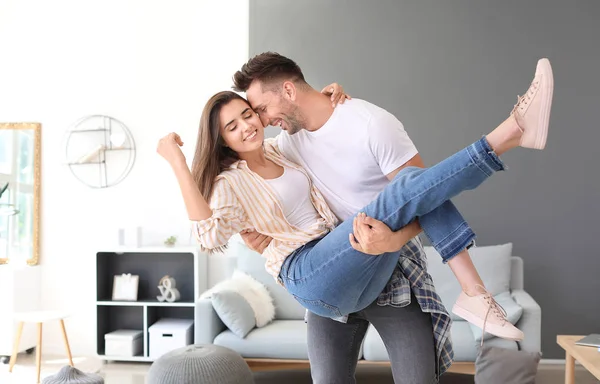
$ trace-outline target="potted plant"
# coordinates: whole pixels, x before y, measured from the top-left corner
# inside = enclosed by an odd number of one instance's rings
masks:
[[[174,236],[169,236],[164,242],[165,245],[168,246],[174,246],[176,242],[177,238]]]

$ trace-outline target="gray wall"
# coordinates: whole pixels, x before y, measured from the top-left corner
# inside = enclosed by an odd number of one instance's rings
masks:
[[[352,96],[368,100],[394,113],[404,124],[428,165],[443,159],[486,133],[506,118],[520,94],[528,89],[538,57],[550,57],[555,77],[555,90],[548,146],[543,152],[520,149],[503,156],[510,171],[495,176],[478,189],[459,196],[455,202],[477,233],[479,245],[514,242],[514,253],[525,259],[526,288],[541,305],[543,312],[543,358],[565,358],[555,341],[557,334],[586,334],[600,331],[600,252],[596,243],[600,235],[600,184],[597,157],[600,135],[598,112],[600,108],[600,1],[504,1],[478,0],[352,1],[310,0],[294,1],[252,0],[250,8],[250,56],[268,50],[277,51],[296,60],[313,86],[319,89],[332,81],[340,82]]]

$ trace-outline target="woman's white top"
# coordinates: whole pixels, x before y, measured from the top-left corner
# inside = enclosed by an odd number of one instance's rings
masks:
[[[321,218],[311,201],[310,196],[310,183],[307,177],[301,172],[292,168],[284,167],[284,172],[282,176],[274,179],[266,179],[267,183],[274,189],[284,214],[289,223],[294,226],[301,229],[306,229],[312,225]]]

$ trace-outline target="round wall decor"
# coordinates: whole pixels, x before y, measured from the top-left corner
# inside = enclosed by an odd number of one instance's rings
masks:
[[[124,123],[112,117],[101,115],[91,115],[83,118],[76,122],[66,133],[64,143],[66,162],[71,172],[79,181],[92,188],[105,188],[117,185],[126,178],[134,165],[136,152],[134,139],[130,131]]]

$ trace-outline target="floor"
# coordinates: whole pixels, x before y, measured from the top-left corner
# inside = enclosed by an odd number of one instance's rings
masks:
[[[74,357],[74,363],[77,368],[85,372],[96,372],[105,378],[105,384],[145,384],[146,373],[150,365],[146,363],[113,363],[103,364],[101,360],[94,358]],[[18,358],[17,363],[12,373],[8,373],[8,365],[0,365],[0,384],[26,384],[35,383],[36,370],[35,365],[35,356],[22,354]],[[285,382],[287,384],[311,384],[310,376],[308,370],[297,370],[281,372],[263,372],[255,373],[255,384],[273,384]],[[388,368],[376,367],[360,367],[357,373],[357,384],[373,383],[384,384],[394,384]],[[564,384],[564,368],[559,365],[541,365],[539,369],[536,383],[543,384]],[[42,370],[41,375],[42,379],[54,373],[67,364],[67,360],[61,356],[43,356]],[[473,384],[473,376],[446,374],[440,384]],[[581,367],[577,367],[576,384],[600,384],[596,379]]]

